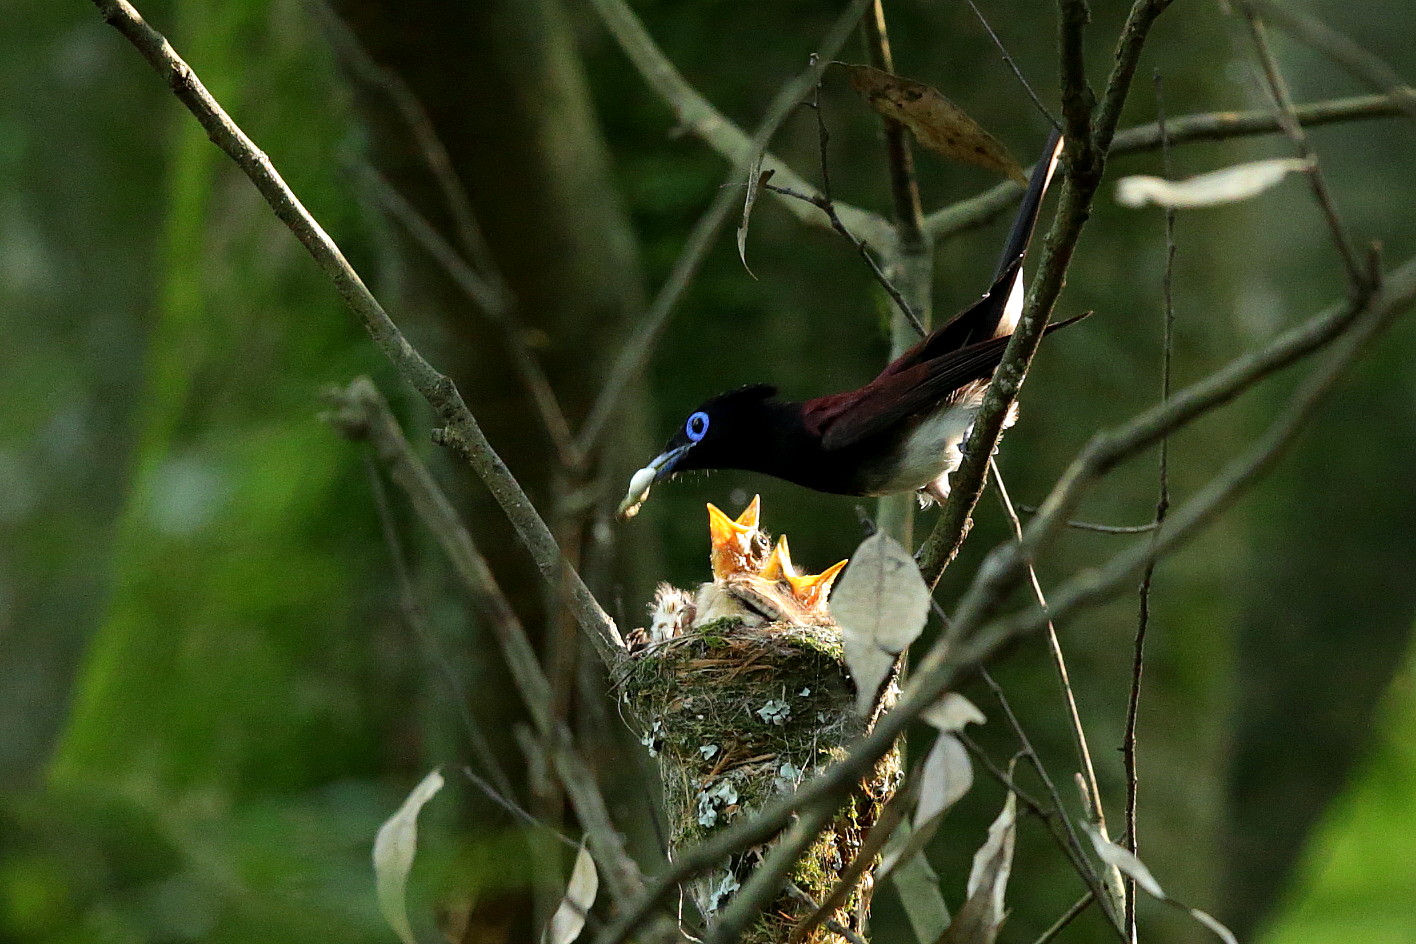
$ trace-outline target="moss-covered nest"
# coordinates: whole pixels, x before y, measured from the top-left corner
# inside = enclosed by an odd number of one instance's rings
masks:
[[[842,755],[847,745],[867,731],[871,721],[856,715],[854,687],[844,661],[840,631],[833,626],[776,622],[750,628],[733,619],[721,619],[643,649],[626,662],[620,682],[641,730],[642,740],[660,765],[671,853],[692,845],[795,786]],[[879,762],[793,871],[790,881],[816,901],[824,901],[901,779],[899,754],[893,751]],[[710,921],[766,852],[761,848],[748,851],[691,884],[690,891],[702,914]],[[789,930],[812,908],[786,890],[742,940],[754,944],[784,941]],[[833,917],[840,925],[862,932],[872,884],[868,875]],[[840,942],[844,939],[820,926],[804,942]]]

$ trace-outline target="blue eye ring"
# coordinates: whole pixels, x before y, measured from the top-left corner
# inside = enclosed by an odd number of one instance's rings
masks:
[[[690,441],[696,443],[702,440],[707,433],[710,423],[710,416],[705,411],[697,411],[689,417],[684,428],[685,434]]]

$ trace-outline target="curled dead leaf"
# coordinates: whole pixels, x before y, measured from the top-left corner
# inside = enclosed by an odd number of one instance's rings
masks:
[[[1021,167],[1004,145],[933,87],[866,65],[845,64],[852,85],[878,113],[907,127],[921,145],[945,158],[971,164],[1000,173],[1021,184],[1026,184],[1027,179]]]

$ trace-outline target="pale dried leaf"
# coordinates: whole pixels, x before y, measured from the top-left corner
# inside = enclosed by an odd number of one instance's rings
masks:
[[[901,860],[902,853],[914,846],[909,823],[901,822],[887,843],[880,873],[882,880],[887,867],[911,926],[920,944],[935,944],[950,924],[950,915],[942,894],[940,880],[924,856],[911,854]]]
[[[921,713],[921,718],[943,733],[951,733],[960,731],[968,724],[984,724],[986,719],[982,712],[966,697],[955,692],[949,692]]]
[[[587,848],[583,844],[579,850],[565,894],[552,918],[544,940],[546,944],[573,944],[584,928],[586,916],[593,905],[598,891],[598,874],[593,860]]]
[[[1105,864],[1119,869],[1122,873],[1136,882],[1138,886],[1157,899],[1169,900],[1158,882],[1150,871],[1135,854],[1124,848],[1103,838],[1094,826],[1088,826],[1087,831],[1099,856]]]
[[[922,769],[919,798],[914,823],[915,830],[922,830],[966,794],[974,782],[970,757],[961,742],[951,734],[939,734]]]
[[[967,899],[954,918],[947,931],[939,940],[939,944],[993,944],[1006,916],[1004,901],[1012,864],[1016,835],[1016,796],[1010,792],[1000,813],[991,825],[985,842],[975,854],[967,887]]]
[[[833,618],[842,629],[846,660],[857,688],[858,710],[863,714],[869,713],[881,683],[897,657],[923,630],[929,612],[930,594],[911,555],[895,540],[883,532],[877,532],[860,544],[831,596],[829,606]]]
[[[406,907],[406,887],[417,849],[417,819],[422,807],[445,785],[440,771],[435,769],[428,774],[410,793],[401,806],[378,830],[373,847],[373,863],[378,901],[385,919],[405,944],[416,944]]]
[[[988,896],[991,915],[1000,925],[1004,914],[1004,897],[1011,870],[1016,833],[1016,794],[1008,792],[1003,808],[990,826],[986,842],[975,854],[967,886],[969,898],[981,894]]]
[[[762,171],[764,155],[760,151],[748,170],[746,193],[741,221],[737,231],[737,245],[741,262],[749,274],[756,278],[746,261],[746,243],[750,217],[761,187],[773,174],[774,170]]]
[[[866,65],[845,65],[853,86],[878,113],[907,127],[921,145],[946,158],[979,166],[1002,174],[1024,185],[1028,180],[1019,164],[1002,144],[933,87]]]
[[[1117,182],[1115,196],[1118,203],[1127,207],[1137,208],[1152,203],[1165,208],[1185,209],[1206,207],[1249,199],[1276,185],[1289,173],[1306,170],[1309,166],[1304,159],[1285,158],[1256,161],[1232,166],[1179,181],[1169,181],[1162,178],[1140,175],[1125,177]]]

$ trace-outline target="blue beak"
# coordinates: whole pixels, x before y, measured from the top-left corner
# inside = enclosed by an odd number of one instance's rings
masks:
[[[655,471],[654,481],[660,481],[674,474],[677,462],[693,447],[694,443],[689,443],[663,453],[650,462],[647,467]]]

